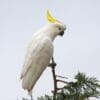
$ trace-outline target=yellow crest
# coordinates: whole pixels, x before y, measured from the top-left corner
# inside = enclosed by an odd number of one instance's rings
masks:
[[[48,21],[52,23],[58,22],[58,20],[52,16],[50,12],[49,11],[48,9],[47,12],[47,16],[46,16]]]

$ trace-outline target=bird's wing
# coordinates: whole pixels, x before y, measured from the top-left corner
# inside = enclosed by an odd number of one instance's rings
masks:
[[[29,46],[29,48],[26,55],[25,61],[22,72],[21,77],[23,79],[22,82],[23,88],[26,89],[31,90],[31,89],[42,73],[49,63],[50,60],[53,54],[53,47],[52,42],[48,37],[44,37],[40,36],[41,37],[36,38],[33,40],[32,41]]]
[[[28,46],[27,51],[25,57],[24,65],[23,66],[21,76],[20,78],[22,79],[25,74],[28,70],[29,69],[34,58],[31,56],[35,56],[37,51],[38,49],[39,51],[41,41],[42,40],[38,39],[38,36],[34,36],[36,37],[33,37]]]

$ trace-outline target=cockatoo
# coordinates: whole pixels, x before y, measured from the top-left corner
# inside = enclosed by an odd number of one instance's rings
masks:
[[[40,77],[43,73],[46,68],[49,64],[50,60],[53,56],[54,47],[53,46],[53,42],[54,40],[58,35],[63,36],[65,29],[66,31],[66,26],[61,22],[56,19],[57,18],[52,17],[51,13],[48,10],[47,13],[47,19],[49,22],[49,23],[37,32],[33,34],[32,40],[30,42],[28,46],[26,55],[24,64],[22,70],[21,76],[22,84],[22,88],[28,91],[29,95],[32,95],[32,92],[33,88]]]

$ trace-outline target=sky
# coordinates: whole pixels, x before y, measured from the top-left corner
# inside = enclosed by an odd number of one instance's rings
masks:
[[[27,91],[24,91],[21,86],[21,82],[19,78],[24,60],[25,55],[27,46],[33,34],[38,30],[48,23],[45,16],[46,10],[48,9],[52,12],[53,16],[54,16],[65,24],[66,24],[67,29],[63,37],[57,37],[55,41],[54,42],[55,49],[54,50],[54,55],[55,61],[57,64],[56,69],[56,73],[60,75],[65,76],[69,78],[68,80],[72,80],[74,76],[75,75],[76,75],[78,71],[86,73],[86,75],[95,77],[99,80],[100,80],[100,30],[100,0],[40,0],[0,0],[0,99],[3,100],[17,100],[15,99],[21,100],[22,97],[28,97]],[[53,89],[53,84],[51,70],[50,68],[47,68],[36,84],[33,90],[33,96],[36,100],[36,97],[45,95],[46,94],[50,94],[52,89]],[[95,99],[90,99],[93,100],[97,100]]]

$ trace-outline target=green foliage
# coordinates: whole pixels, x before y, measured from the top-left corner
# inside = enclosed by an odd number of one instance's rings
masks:
[[[66,85],[64,85],[64,87],[59,90],[58,91],[56,97],[57,99],[55,100],[89,100],[90,97],[94,97],[99,98],[100,96],[100,85],[98,80],[94,77],[88,77],[83,73],[78,72],[78,74],[74,77],[74,81],[66,83]],[[53,96],[44,95],[46,96],[42,97],[44,96],[38,98],[38,100],[53,100]]]
[[[39,100],[52,100],[52,96],[45,95],[44,97],[42,96],[37,99]]]

